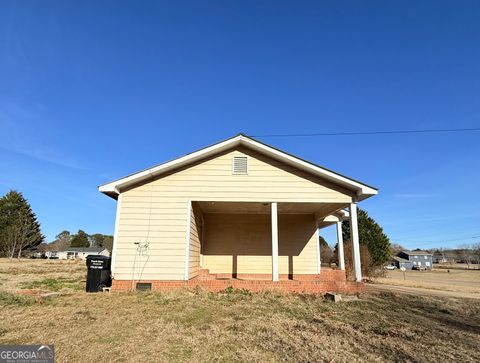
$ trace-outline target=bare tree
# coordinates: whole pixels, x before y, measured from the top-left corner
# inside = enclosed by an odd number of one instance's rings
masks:
[[[390,251],[391,255],[395,256],[396,255],[401,252],[405,250],[405,248],[401,245],[397,243],[392,243],[390,246]]]
[[[56,235],[56,236],[54,241],[48,245],[48,249],[51,250],[62,250],[70,246],[70,241],[71,243],[72,236],[70,232],[66,230],[65,230]]]
[[[461,247],[458,251],[459,255],[463,261],[463,262],[467,264],[467,269],[470,269],[471,259],[472,256],[471,251],[471,246],[467,244],[465,244],[461,246]]]
[[[473,255],[475,258],[475,260],[477,267],[475,268],[480,269],[480,242],[477,242],[472,244],[472,249]]]

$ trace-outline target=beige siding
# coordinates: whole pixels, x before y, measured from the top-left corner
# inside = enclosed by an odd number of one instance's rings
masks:
[[[198,275],[198,271],[200,266],[200,251],[201,247],[202,227],[202,212],[197,202],[192,203],[190,230],[190,236],[189,259],[189,278],[192,278]]]
[[[120,208],[117,238],[115,269],[114,274],[116,279],[131,279],[132,275],[139,275],[143,279],[153,279],[180,280],[184,278],[185,254],[188,204],[190,200],[238,201],[248,202],[255,201],[336,203],[349,203],[352,197],[346,192],[320,179],[312,177],[291,167],[245,149],[237,149],[220,155],[150,182],[122,192],[122,202]],[[232,175],[232,161],[233,155],[248,155],[248,175]],[[141,261],[140,268],[135,253],[135,242],[149,242],[148,255]],[[196,265],[196,256],[189,255],[189,274],[193,276],[192,266]],[[258,257],[266,261],[267,257]],[[280,266],[286,266],[283,261]]]
[[[215,214],[205,214],[205,233],[203,266],[212,273],[248,273],[271,274],[272,270],[271,243],[271,220],[270,215]],[[278,223],[279,233],[279,273],[284,274],[316,274],[316,227],[314,215],[280,215]]]

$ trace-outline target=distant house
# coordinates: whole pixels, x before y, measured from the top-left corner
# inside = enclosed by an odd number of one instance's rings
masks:
[[[70,247],[60,251],[56,252],[54,258],[63,259],[75,259],[79,258],[80,259],[85,260],[87,256],[92,255],[97,255],[110,256],[109,252],[106,248],[102,247],[91,247],[87,248],[83,247]]]
[[[58,251],[52,250],[47,250],[49,251],[46,251],[40,256],[48,259],[57,259],[58,257]]]
[[[397,256],[401,261],[398,263],[402,263],[406,269],[432,269],[433,265],[433,254],[429,252],[423,251],[417,250],[419,251],[403,251],[399,252]]]
[[[407,259],[397,256],[392,256],[391,258],[391,262],[395,267],[399,268],[399,269],[403,267],[410,270],[413,269],[413,262],[412,262]]]

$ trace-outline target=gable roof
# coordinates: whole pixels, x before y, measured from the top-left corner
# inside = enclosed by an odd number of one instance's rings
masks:
[[[239,146],[243,146],[251,149],[304,171],[355,192],[359,201],[367,198],[378,193],[377,189],[364,183],[337,173],[331,170],[297,157],[247,136],[243,134],[238,135],[167,162],[152,167],[99,186],[99,191],[115,199],[125,189],[129,187],[152,179],[170,171],[190,164]]]
[[[401,252],[405,253],[403,254],[409,255],[430,256],[434,255],[433,254],[429,252],[425,251],[417,250],[411,251],[405,250]]]
[[[391,260],[392,259],[399,262],[404,263],[409,263],[410,261],[406,259],[402,258],[398,256],[391,256]]]

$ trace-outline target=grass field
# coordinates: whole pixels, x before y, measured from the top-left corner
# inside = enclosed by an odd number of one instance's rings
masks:
[[[436,290],[454,291],[460,293],[475,293],[480,294],[480,270],[452,269],[453,270],[441,269],[435,269],[431,271],[418,271],[414,270],[403,272],[399,270],[392,270],[386,271],[386,277],[378,278],[374,281],[380,283],[399,286],[418,287]]]
[[[63,263],[59,261],[16,261],[0,260],[0,344],[54,343],[58,362],[86,362],[97,361],[132,362],[136,361],[157,362],[269,362],[286,361],[305,362],[332,361],[336,362],[357,361],[453,361],[472,362],[480,360],[480,304],[474,300],[419,297],[388,293],[367,293],[358,301],[335,303],[325,301],[321,296],[283,295],[271,293],[251,294],[247,291],[212,293],[200,291],[187,291],[164,293],[133,293],[87,294],[83,292],[85,268],[83,263]],[[18,289],[38,289],[42,291],[57,291],[60,295],[44,299],[39,305],[32,297],[15,294]]]

